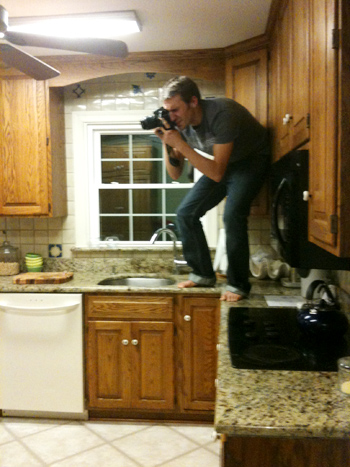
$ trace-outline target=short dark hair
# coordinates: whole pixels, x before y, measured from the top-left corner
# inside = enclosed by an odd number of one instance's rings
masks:
[[[197,97],[199,101],[201,98],[200,92],[198,87],[196,83],[188,77],[184,76],[181,76],[170,79],[164,86],[163,89],[163,99],[165,100],[173,97],[178,94],[184,102],[188,104],[191,100],[193,96]]]

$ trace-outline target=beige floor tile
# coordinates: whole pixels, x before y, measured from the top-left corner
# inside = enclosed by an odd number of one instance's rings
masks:
[[[41,419],[32,419],[10,418],[3,418],[2,423],[7,429],[17,437],[20,438],[43,431],[54,428],[67,423],[66,421]]]
[[[166,426],[151,426],[143,431],[124,437],[111,443],[121,451],[125,453],[131,458],[135,460],[144,467],[155,467],[176,457],[178,457],[189,451],[198,447],[195,443]]]
[[[179,425],[173,424],[175,425],[171,425],[171,428],[201,445],[210,443],[213,441],[212,436],[214,429],[212,426],[205,426]]]
[[[26,437],[22,439],[23,443],[27,446],[42,459],[47,463],[50,463],[64,459],[69,456],[74,455],[103,444],[103,440],[81,424],[77,423],[78,424],[67,424]]]
[[[138,467],[140,466],[114,448],[109,445],[104,445],[74,456],[54,464],[55,467]]]
[[[41,462],[18,442],[16,441],[2,445],[0,449],[0,467],[40,467],[45,465]]]
[[[14,436],[7,430],[6,429],[3,424],[1,425],[0,426],[0,445],[14,440]]]
[[[206,449],[210,450],[210,451],[219,456],[220,456],[221,450],[221,442],[219,439],[215,441],[210,443],[207,445],[205,445]]]
[[[203,448],[198,449],[165,463],[161,464],[161,467],[220,467],[219,457]]]
[[[104,439],[108,441],[112,441],[125,436],[145,429],[150,426],[147,424],[129,423],[117,422],[113,422],[104,421],[100,422],[85,422],[85,426],[93,431]]]

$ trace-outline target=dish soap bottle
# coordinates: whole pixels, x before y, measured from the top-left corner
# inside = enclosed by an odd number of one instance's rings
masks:
[[[0,249],[0,276],[7,276],[14,275],[18,274],[20,270],[20,266],[18,258],[18,248],[12,246],[9,241],[4,241]]]

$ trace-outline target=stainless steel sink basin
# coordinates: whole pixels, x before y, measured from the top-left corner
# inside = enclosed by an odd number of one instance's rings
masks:
[[[116,278],[110,277],[112,278],[107,278],[99,282],[98,285],[103,285],[122,286],[154,288],[165,286],[172,285],[176,282],[172,279],[166,278],[144,277],[136,277]]]

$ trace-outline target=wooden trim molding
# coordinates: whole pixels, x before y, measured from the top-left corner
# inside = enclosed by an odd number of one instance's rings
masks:
[[[266,34],[260,35],[225,48],[225,56],[227,60],[238,55],[263,49],[263,48],[267,48],[268,42]]]
[[[183,50],[153,52],[131,53],[124,59],[91,55],[62,55],[41,57],[41,60],[59,70],[61,75],[49,81],[50,87],[60,87],[100,77],[126,73],[141,72],[154,72],[186,75],[196,78],[212,80],[225,80],[225,51],[222,47],[217,49]],[[15,70],[0,66],[0,77],[8,77],[25,76]]]

